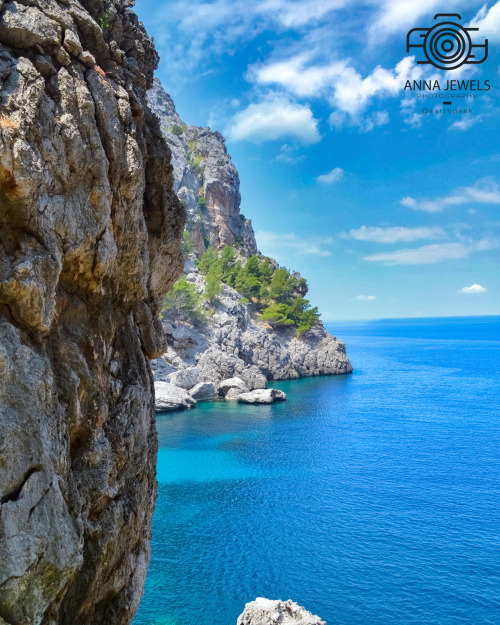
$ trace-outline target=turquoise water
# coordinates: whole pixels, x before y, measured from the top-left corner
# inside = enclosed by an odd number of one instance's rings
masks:
[[[500,616],[500,318],[386,321],[360,324],[336,324],[330,331],[345,340],[355,371],[352,376],[326,377],[275,384],[289,395],[286,403],[256,407],[220,402],[202,404],[190,411],[158,416],[160,450],[158,462],[159,495],[154,521],[151,565],[135,625],[234,625],[246,602],[260,596],[295,600],[333,625],[499,625]]]

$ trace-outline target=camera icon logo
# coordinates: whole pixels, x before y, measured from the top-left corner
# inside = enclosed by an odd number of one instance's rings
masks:
[[[456,22],[448,19],[435,24],[432,28],[414,28],[407,33],[407,53],[412,48],[422,48],[427,60],[417,60],[417,64],[433,64],[437,69],[448,70],[456,69],[465,64],[482,64],[488,57],[488,40],[476,45],[472,42],[470,33],[479,30],[478,28],[466,28]],[[461,21],[461,14],[436,14],[434,20],[441,18],[457,18]]]

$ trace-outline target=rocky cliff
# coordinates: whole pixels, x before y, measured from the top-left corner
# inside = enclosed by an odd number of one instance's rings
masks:
[[[211,399],[219,393],[218,388],[221,381],[235,377],[243,381],[247,390],[264,388],[268,380],[278,380],[320,375],[350,373],[352,368],[343,343],[328,333],[320,322],[314,323],[310,330],[296,337],[296,327],[281,327],[263,322],[252,303],[235,289],[225,284],[218,296],[205,305],[207,315],[194,319],[187,316],[165,314],[163,323],[168,349],[153,365],[155,380],[182,387],[186,393],[162,385],[162,392],[165,398],[171,395],[170,407],[191,407],[194,399]],[[252,255],[259,254],[251,222],[240,213],[239,175],[227,152],[223,136],[209,129],[186,125],[177,114],[174,103],[156,79],[147,100],[160,119],[162,132],[171,149],[174,175],[174,189],[187,211],[186,228],[195,253],[188,253],[184,273],[187,280],[202,294],[206,293],[207,279],[193,262],[210,246],[220,253],[225,245],[233,246],[243,263]],[[307,285],[300,275],[294,273],[297,296],[307,295]],[[268,259],[273,270],[280,266],[274,259]],[[221,393],[228,398],[235,399],[234,394]],[[199,385],[209,383],[202,390]]]
[[[241,201],[239,175],[227,152],[223,135],[218,132],[213,132],[208,128],[203,128],[185,124],[177,114],[173,101],[156,78],[152,88],[148,93],[148,101],[152,109],[160,118],[162,131],[171,150],[174,176],[174,189],[186,209],[187,215],[186,226],[198,256],[210,246],[220,250],[225,244],[238,245],[242,254],[248,256],[257,252],[257,247],[251,221],[240,214],[240,205]]]
[[[145,99],[158,58],[151,42],[126,1],[76,0],[0,1],[0,570],[0,623],[12,625],[85,625],[129,623],[138,605],[149,556],[149,536],[156,491],[156,438],[154,422],[153,381],[148,361],[165,351],[163,333],[157,320],[160,300],[182,270],[180,245],[185,211],[175,196],[169,151]]]

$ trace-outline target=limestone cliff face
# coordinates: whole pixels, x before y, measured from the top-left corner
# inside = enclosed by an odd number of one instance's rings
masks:
[[[157,320],[159,301],[181,271],[180,241],[184,225],[184,210],[174,194],[170,156],[156,119],[148,109],[145,98],[158,57],[149,38],[126,2],[104,3],[99,0],[40,0],[0,2],[0,623],[20,625],[85,625],[130,623],[138,603],[149,556],[149,534],[156,492],[156,446],[152,375],[147,361],[164,351],[164,337]]]
[[[213,132],[209,129],[187,125],[178,116],[173,102],[156,78],[152,88],[148,93],[148,101],[152,109],[160,118],[162,131],[171,150],[174,175],[174,187],[187,212],[187,221],[186,226],[199,256],[209,245],[215,249],[221,249],[225,245],[238,245],[243,255],[248,256],[258,251],[251,222],[240,213],[241,198],[239,188],[240,184],[238,172],[226,150],[224,138],[219,132]]]

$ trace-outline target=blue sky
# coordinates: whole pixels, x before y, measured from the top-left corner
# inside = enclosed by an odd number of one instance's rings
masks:
[[[499,93],[500,2],[412,0],[245,0],[139,0],[135,7],[162,56],[157,75],[176,102],[178,113],[187,123],[210,127],[225,134],[229,152],[241,175],[242,212],[253,221],[260,250],[308,278],[311,301],[319,306],[325,320],[397,317],[500,314],[500,190]],[[438,12],[461,12],[463,25],[480,27],[473,41],[489,40],[489,58],[482,65],[465,65],[451,72],[416,64],[415,53],[406,54],[406,34],[411,27],[431,27]],[[421,115],[422,107],[443,109],[439,102],[418,100],[415,93],[403,92],[406,79],[490,80],[491,89],[447,108],[472,107],[472,115]]]

